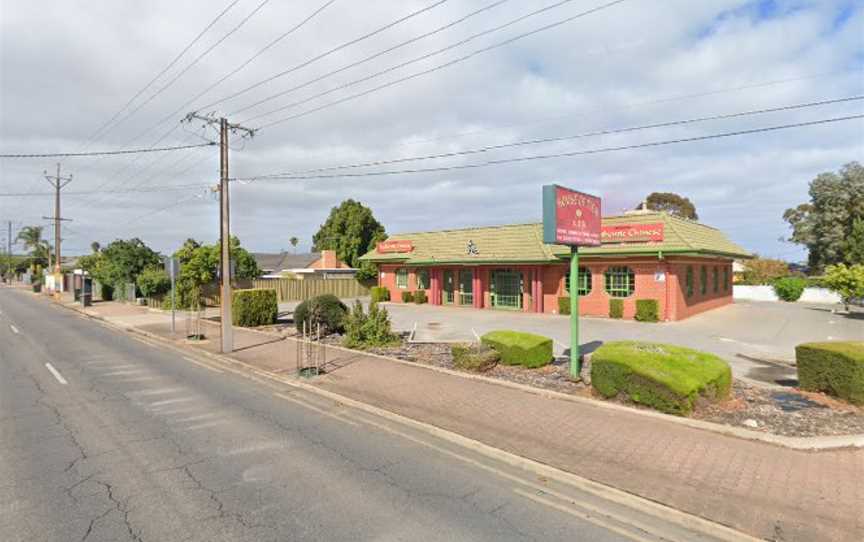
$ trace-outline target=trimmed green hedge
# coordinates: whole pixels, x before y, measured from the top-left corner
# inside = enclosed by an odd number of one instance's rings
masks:
[[[276,289],[246,289],[244,290],[234,290],[232,294],[232,324],[244,327],[251,327],[275,324],[278,313],[278,302]]]
[[[659,322],[659,302],[654,299],[638,299],[636,302],[636,313],[635,318],[637,321],[650,322]]]
[[[462,370],[477,372],[484,372],[489,370],[497,364],[501,356],[497,351],[485,345],[464,345],[456,344],[451,347],[451,352],[455,367]]]
[[[615,319],[619,319],[623,318],[624,308],[623,299],[611,299],[609,307],[609,316]]]
[[[425,304],[428,300],[427,295],[425,290],[418,290],[414,292],[414,303],[419,304]]]
[[[728,364],[715,355],[673,345],[631,341],[617,341],[604,344],[591,355],[591,385],[602,395],[608,398],[622,395],[635,402],[647,405],[663,412],[679,415],[687,415],[691,412],[698,397],[716,400],[728,397],[732,382],[731,370]]]
[[[558,310],[559,314],[564,315],[571,315],[570,304],[570,297],[558,297]]]
[[[489,332],[481,337],[481,342],[498,352],[501,357],[501,362],[507,365],[520,365],[530,368],[535,368],[545,366],[553,360],[553,346],[552,339],[538,335],[521,332],[501,330]]]
[[[801,389],[828,393],[858,405],[864,404],[864,341],[834,341],[830,342],[807,343],[796,346],[796,358],[799,384]]]
[[[405,291],[401,292],[401,298],[403,303],[413,303],[414,301],[414,292],[412,291]]]
[[[390,301],[390,290],[385,287],[375,286],[370,289],[371,302],[374,303],[386,301]]]

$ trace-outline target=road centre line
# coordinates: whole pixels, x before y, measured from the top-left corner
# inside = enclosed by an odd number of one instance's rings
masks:
[[[577,510],[544,498],[518,488],[514,488],[514,493],[533,501],[557,510],[577,517],[582,520],[596,525],[602,528],[616,533],[635,542],[650,542],[650,539],[639,536],[629,531],[617,527],[599,519],[595,516]]]
[[[184,397],[182,398],[178,398],[159,401],[150,404],[149,407],[158,407],[184,402],[188,402],[196,399],[192,397]]]
[[[357,422],[349,419],[343,418],[341,414],[336,414],[311,405],[282,393],[274,393],[275,396],[299,405],[314,411],[320,414],[354,426],[360,426]]]
[[[63,385],[67,385],[69,383],[65,379],[50,363],[46,362],[45,365],[59,383]]]
[[[181,387],[170,387],[168,388],[161,388],[128,392],[127,395],[134,396],[139,396],[160,395],[179,392],[186,391],[188,389]]]

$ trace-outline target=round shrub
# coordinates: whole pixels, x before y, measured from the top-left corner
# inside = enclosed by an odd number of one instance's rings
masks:
[[[795,302],[800,298],[807,284],[807,280],[800,277],[785,277],[775,281],[773,287],[775,294],[782,300],[788,302]]]
[[[327,335],[344,331],[344,321],[348,311],[347,306],[334,295],[330,294],[324,294],[305,301],[298,305],[294,312],[294,320],[297,330],[301,333],[306,329],[307,333],[316,333],[319,325],[322,334]]]
[[[466,345],[456,344],[451,347],[451,351],[455,367],[462,370],[474,372],[484,372],[493,368],[498,362],[501,356],[496,350],[484,345]]]

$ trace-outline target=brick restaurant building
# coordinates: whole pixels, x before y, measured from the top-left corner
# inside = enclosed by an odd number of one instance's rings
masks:
[[[403,291],[425,290],[431,304],[544,313],[558,313],[558,298],[569,296],[569,246],[543,244],[542,223],[470,228],[395,235],[361,258],[378,266],[378,285],[389,288],[392,302],[401,302]],[[608,316],[610,300],[616,298],[624,300],[624,318],[634,318],[636,299],[657,299],[662,320],[679,320],[732,302],[732,261],[752,256],[715,228],[664,213],[638,211],[623,215],[602,218],[602,246],[580,249],[579,290],[581,315]]]

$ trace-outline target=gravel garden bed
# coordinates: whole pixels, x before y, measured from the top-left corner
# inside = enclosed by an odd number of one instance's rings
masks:
[[[864,408],[857,407],[822,394],[801,391],[794,388],[782,389],[767,389],[735,380],[729,400],[718,403],[699,401],[691,417],[695,419],[785,436],[803,437],[864,434]],[[569,360],[557,359],[550,365],[537,369],[529,369],[519,366],[497,365],[482,375],[488,377],[602,401],[606,400],[584,383],[571,380],[569,374]],[[406,361],[455,370],[449,343],[410,343],[404,340],[399,345],[370,349],[369,352]],[[340,336],[330,336],[323,340],[329,344],[341,344]],[[645,408],[620,400],[614,401],[632,408]]]

